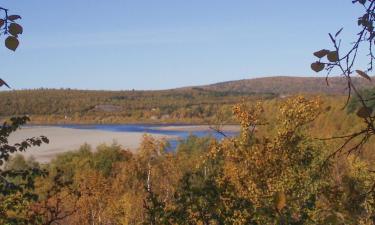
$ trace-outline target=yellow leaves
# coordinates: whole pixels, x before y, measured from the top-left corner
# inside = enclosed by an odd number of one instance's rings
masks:
[[[139,155],[145,160],[147,161],[152,160],[164,154],[167,142],[166,141],[162,139],[160,140],[155,138],[150,135],[145,134],[143,137],[139,151]]]
[[[282,212],[281,211],[285,206],[286,208],[286,196],[284,192],[283,191],[279,191],[275,193],[275,207],[278,212]]]
[[[319,115],[322,110],[321,108],[322,104],[319,98],[317,98],[310,100],[302,96],[296,96],[298,97],[288,99],[283,103],[280,109],[281,114],[279,119],[284,121],[284,129],[292,131],[301,126],[313,120]]]
[[[251,134],[251,131],[254,130],[255,126],[259,124],[263,119],[262,117],[264,110],[262,106],[262,103],[259,102],[254,105],[248,106],[244,101],[240,104],[238,104],[233,107],[233,113],[241,124],[241,128],[242,142],[246,144],[247,140]]]
[[[17,48],[19,44],[19,42],[17,38],[12,36],[10,36],[6,38],[5,42],[5,46],[9,49],[13,51],[15,51]]]
[[[322,104],[319,98],[306,98],[302,96],[295,96],[287,99],[280,104],[279,111],[269,112],[279,116],[277,120],[269,119],[270,123],[261,128],[259,132],[252,135],[248,142],[244,142],[248,136],[242,134],[234,140],[226,140],[217,144],[221,154],[223,165],[223,174],[217,178],[217,184],[222,185],[228,182],[234,187],[237,195],[251,202],[256,210],[262,208],[266,208],[283,213],[287,209],[289,210],[296,205],[288,206],[287,197],[285,193],[291,193],[290,198],[302,205],[304,200],[310,197],[305,193],[314,193],[315,186],[310,184],[312,176],[318,177],[315,173],[320,173],[318,167],[314,167],[318,159],[314,156],[319,154],[315,146],[304,137],[304,129],[306,124],[312,121],[319,115],[322,110]],[[233,111],[241,124],[242,128],[248,129],[253,124],[264,122],[261,118],[265,115],[262,104],[254,105],[247,105],[243,103],[234,107]],[[263,129],[267,133],[262,133]],[[306,160],[306,156],[311,157]]]

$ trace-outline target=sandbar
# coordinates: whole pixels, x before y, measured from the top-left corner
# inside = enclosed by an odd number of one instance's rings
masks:
[[[41,146],[28,148],[25,152],[19,153],[27,157],[33,156],[36,161],[43,163],[48,162],[57,155],[65,152],[77,150],[85,143],[89,144],[93,150],[99,145],[103,144],[112,145],[114,142],[120,145],[124,148],[134,151],[138,148],[142,140],[144,133],[128,132],[117,132],[96,130],[67,128],[48,126],[34,126],[30,127],[24,127],[11,134],[9,138],[9,143],[14,144],[31,137],[37,137],[42,135],[48,137],[50,144],[42,144]],[[175,139],[177,137],[157,134],[152,134],[153,137],[162,139],[163,138],[170,140],[171,139]]]

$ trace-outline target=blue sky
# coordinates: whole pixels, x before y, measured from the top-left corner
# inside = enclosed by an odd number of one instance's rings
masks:
[[[1,6],[10,9],[12,14],[20,14],[23,18],[20,22],[24,28],[24,32],[20,39],[21,44],[15,53],[0,47],[1,68],[0,76],[17,89],[46,87],[51,88],[104,89],[118,90],[135,89],[161,89],[213,83],[223,81],[275,75],[306,76],[317,76],[309,68],[314,58],[311,53],[316,50],[329,47],[328,32],[334,32],[344,26],[343,37],[349,41],[356,29],[355,21],[362,9],[357,5],[353,5],[350,0],[322,0],[306,1],[294,0],[274,1],[168,0],[113,0],[105,1],[83,0],[6,0],[1,2]]]

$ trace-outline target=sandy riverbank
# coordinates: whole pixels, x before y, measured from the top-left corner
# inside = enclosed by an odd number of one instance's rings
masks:
[[[48,137],[51,143],[45,144],[39,147],[33,147],[22,153],[26,157],[33,156],[38,162],[48,162],[58,154],[79,149],[80,146],[85,143],[90,144],[94,149],[101,144],[112,144],[114,141],[125,148],[128,148],[134,150],[138,148],[141,142],[143,134],[142,133],[124,132],[117,132],[94,130],[73,129],[69,128],[36,126],[38,127],[26,127],[17,131],[10,136],[9,141],[11,144],[16,143],[27,138],[43,135]],[[173,139],[176,137],[171,136],[152,134],[153,137],[160,138]]]
[[[210,126],[208,125],[180,125],[176,126],[172,125],[173,126],[168,126],[152,127],[155,129],[161,130],[180,131],[186,131],[190,132],[197,131],[208,131],[212,130]],[[224,126],[220,127],[220,130],[226,132],[239,132],[240,130],[240,126],[238,125],[222,125]],[[213,125],[212,127],[216,129],[215,125],[214,127]]]

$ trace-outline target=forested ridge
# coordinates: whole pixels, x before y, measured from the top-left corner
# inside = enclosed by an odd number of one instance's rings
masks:
[[[107,91],[60,89],[43,89],[8,91],[0,92],[0,102],[4,107],[0,107],[0,116],[4,119],[13,115],[28,115],[32,118],[31,122],[39,124],[75,123],[195,123],[207,123],[214,118],[218,112],[230,113],[230,107],[244,99],[252,101],[278,98],[300,93],[304,93],[309,95],[320,94],[329,97],[337,96],[339,100],[346,93],[344,81],[336,77],[329,80],[331,86],[327,86],[325,78],[303,78],[276,77],[272,78],[263,78],[228,82],[204,86],[155,91],[141,91],[137,90],[125,91]],[[361,78],[353,80],[362,88],[369,88],[373,84],[369,82],[365,82]]]
[[[270,93],[256,94],[249,92],[221,91],[211,91],[195,88],[188,90],[141,91],[92,91],[61,89],[43,89],[0,92],[0,103],[4,106],[0,110],[0,115],[2,118],[13,115],[29,115],[34,123],[96,123],[155,122],[196,122],[201,123],[210,118],[218,111],[231,108],[229,107],[238,102],[243,98],[249,99],[262,99],[275,97],[277,95]]]

